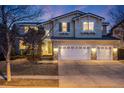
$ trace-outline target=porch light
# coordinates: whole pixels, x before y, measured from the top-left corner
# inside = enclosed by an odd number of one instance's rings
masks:
[[[117,52],[117,48],[113,48],[113,51],[116,52]]]

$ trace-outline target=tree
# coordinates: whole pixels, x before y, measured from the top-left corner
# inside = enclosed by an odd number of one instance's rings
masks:
[[[113,21],[114,24],[117,24],[121,22],[122,21],[124,21],[124,6],[115,6],[115,8],[110,10],[109,12],[109,16],[110,16],[112,21]]]
[[[0,6],[0,29],[1,27],[0,32],[0,47],[4,55],[6,61],[7,69],[7,81],[11,81],[11,66],[10,68],[11,61],[10,63],[11,53],[13,45],[14,42],[17,34],[15,30],[15,25],[12,25],[15,23],[20,21],[24,21],[34,19],[43,14],[42,9],[39,8],[35,6],[9,6],[10,5],[5,6],[1,5],[3,6]]]
[[[28,44],[28,48],[25,50],[25,54],[27,54],[27,52],[29,52],[32,47],[33,50],[33,62],[34,60],[34,52],[35,44],[37,46],[38,45],[37,51],[38,49],[38,55],[41,56],[42,50],[41,48],[44,40],[49,37],[50,37],[50,33],[51,35],[54,28],[57,23],[56,22],[53,26],[53,21],[49,20],[49,24],[52,24],[52,26],[50,26],[49,31],[46,33],[44,26],[42,24],[38,26],[38,30],[37,31],[34,29],[29,27],[29,29],[27,33],[23,36],[24,45]]]
[[[38,30],[32,29],[34,28],[29,28],[28,32],[24,35],[23,40],[24,38],[24,43],[29,45],[27,49],[28,50],[29,48],[29,52],[31,47],[33,51],[32,50],[33,54],[33,62],[34,60],[34,52],[36,51],[34,51],[37,45],[37,49],[41,48],[41,45],[43,41],[43,39],[42,39],[45,35],[45,31],[43,27],[42,26],[38,26]],[[39,52],[41,52],[40,50]],[[40,55],[40,54],[39,53],[39,55]]]

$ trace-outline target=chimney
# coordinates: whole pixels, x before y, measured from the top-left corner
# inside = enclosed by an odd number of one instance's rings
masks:
[[[103,22],[102,25],[103,26],[102,33],[103,36],[107,35],[107,26],[110,24],[107,22]]]

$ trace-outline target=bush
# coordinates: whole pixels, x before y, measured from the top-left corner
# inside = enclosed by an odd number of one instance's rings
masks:
[[[2,52],[0,55],[0,61],[4,61],[5,59],[4,55],[3,54]]]

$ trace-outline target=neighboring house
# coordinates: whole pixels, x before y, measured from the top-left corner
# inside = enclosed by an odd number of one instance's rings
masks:
[[[52,33],[49,33],[49,38],[45,39],[45,43],[42,47],[42,55],[40,56],[50,56],[54,59],[61,60],[116,60],[118,59],[117,55],[118,53],[118,49],[120,45],[120,40],[107,34],[107,26],[109,25],[105,20],[104,18],[94,14],[90,13],[86,13],[79,11],[74,11],[69,13],[68,13],[51,19],[45,22],[39,23],[25,23],[27,22],[22,23],[18,23],[19,27],[21,28],[20,31],[24,31],[25,34],[29,26],[34,26],[34,27],[36,30],[35,26],[37,26],[42,25],[45,29],[46,33],[48,33],[51,28],[53,28]],[[22,47],[22,49],[25,49],[25,47]]]
[[[120,44],[121,42],[120,48],[118,50],[118,59],[123,60],[124,60],[124,20],[123,20],[117,24],[116,25],[112,27],[111,32],[110,34],[114,37],[118,38],[119,40],[120,38]]]
[[[112,36],[117,38],[121,40],[121,44],[122,42],[124,47],[124,41],[123,43],[124,39],[124,20],[121,21],[121,22],[112,27],[111,32]]]

